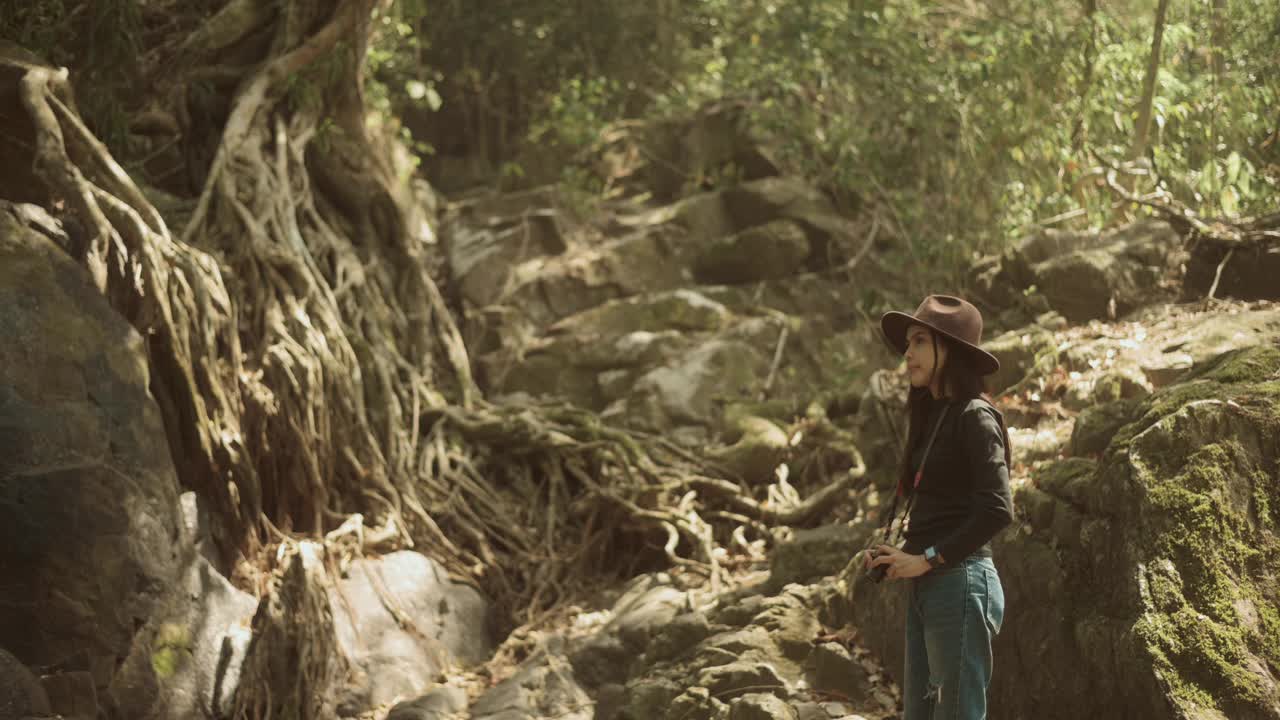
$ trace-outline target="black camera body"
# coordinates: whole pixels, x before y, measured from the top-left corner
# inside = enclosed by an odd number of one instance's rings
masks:
[[[873,582],[878,583],[884,580],[887,575],[888,565],[877,565],[866,570],[866,574]],[[889,553],[872,549],[867,551],[871,560],[889,554]]]

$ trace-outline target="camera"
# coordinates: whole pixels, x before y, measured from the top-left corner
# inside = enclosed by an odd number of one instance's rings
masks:
[[[879,583],[885,579],[889,567],[885,565],[878,565],[865,570],[865,574],[875,583]],[[873,548],[866,551],[868,555],[868,562],[888,553]]]

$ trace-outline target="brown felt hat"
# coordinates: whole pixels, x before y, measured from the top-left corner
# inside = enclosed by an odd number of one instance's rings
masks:
[[[975,369],[983,376],[996,372],[1000,366],[999,362],[994,356],[980,348],[983,323],[980,311],[970,303],[960,298],[946,295],[929,295],[912,315],[892,310],[884,314],[881,320],[881,328],[887,342],[900,353],[905,353],[907,345],[906,333],[911,325],[921,325],[947,337],[969,354],[973,361]]]

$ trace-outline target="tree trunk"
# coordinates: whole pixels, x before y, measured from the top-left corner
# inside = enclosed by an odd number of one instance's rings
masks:
[[[1225,53],[1228,41],[1227,34],[1228,0],[1212,0],[1210,42],[1211,40],[1211,69],[1220,88],[1225,72]]]
[[[1080,108],[1073,126],[1071,137],[1073,149],[1077,152],[1086,144],[1084,127],[1088,106],[1088,102],[1093,86],[1097,53],[1097,25],[1096,21],[1097,5],[1097,0],[1084,0],[1085,23],[1088,29],[1088,37],[1084,53],[1084,67],[1078,95],[1080,104]]]
[[[1139,105],[1133,145],[1130,157],[1135,162],[1147,153],[1154,96],[1158,79],[1158,74],[1161,61],[1161,48],[1168,5],[1168,0],[1159,0],[1156,11],[1151,50],[1141,99]]]

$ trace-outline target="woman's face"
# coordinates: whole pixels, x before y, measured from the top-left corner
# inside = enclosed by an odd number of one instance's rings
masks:
[[[946,344],[940,340],[937,344],[937,356],[935,361],[933,334],[928,328],[918,325],[912,325],[907,332],[907,346],[904,356],[907,366],[910,384],[914,387],[928,387],[935,377],[939,377],[946,360],[947,350]]]

